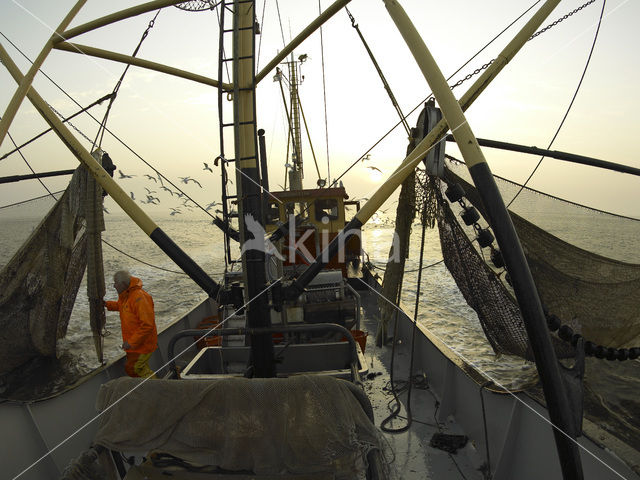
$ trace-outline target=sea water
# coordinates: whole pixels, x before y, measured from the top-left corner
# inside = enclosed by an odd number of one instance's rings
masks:
[[[473,365],[496,383],[510,390],[517,390],[536,383],[537,376],[534,364],[514,356],[494,354],[484,335],[476,314],[466,303],[442,260],[437,229],[427,229],[423,265],[434,265],[423,269],[417,319],[468,363]],[[103,234],[103,250],[106,291],[106,299],[117,299],[117,293],[112,285],[112,275],[117,270],[126,269],[143,281],[144,289],[153,296],[159,330],[182,316],[207,297],[205,293],[188,277],[127,217],[105,214],[106,230]],[[636,395],[640,388],[640,369],[637,361],[614,362],[587,358],[585,387],[585,415],[624,439],[636,449],[640,449],[640,403]],[[205,216],[182,217],[177,215],[158,220],[159,224],[168,235],[216,281],[221,280],[225,268],[223,235]],[[81,374],[98,367],[91,330],[85,278],[80,287],[65,338],[58,342],[59,357],[73,358],[74,372]],[[540,216],[544,227],[561,236],[569,235],[565,230],[570,230],[576,238],[564,238],[601,253],[603,248],[611,253],[612,243],[591,227],[567,229],[567,215],[554,209]],[[4,265],[37,225],[37,219],[0,212],[0,222],[3,226],[0,236],[0,265]],[[379,268],[382,277],[394,232],[392,226],[383,224],[364,227],[363,246],[370,261]],[[413,319],[416,298],[421,226],[414,225],[402,292],[402,308]],[[104,344],[105,361],[109,361],[123,354],[118,312],[108,312]],[[640,264],[640,254],[627,246],[637,243],[640,232],[633,230],[617,237],[616,254],[607,255]],[[575,225],[589,224],[586,215],[575,219]]]

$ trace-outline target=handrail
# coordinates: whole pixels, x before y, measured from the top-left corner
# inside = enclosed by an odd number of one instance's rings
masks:
[[[350,331],[340,325],[328,323],[318,323],[309,325],[281,326],[246,328],[215,328],[209,331],[203,333],[202,329],[190,329],[179,332],[171,338],[167,347],[167,354],[170,361],[170,368],[177,373],[175,362],[174,348],[178,340],[185,337],[197,337],[202,338],[216,336],[241,335],[262,335],[274,333],[294,333],[308,331],[333,330],[342,334],[346,337],[350,347],[351,360],[350,365],[351,377],[351,381],[356,384],[361,384],[358,374],[358,357],[356,343]]]

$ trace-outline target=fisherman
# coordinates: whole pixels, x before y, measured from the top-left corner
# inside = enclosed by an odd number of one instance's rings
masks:
[[[104,304],[108,311],[119,311],[120,317],[123,342],[122,347],[127,357],[125,367],[126,373],[132,377],[148,377],[157,378],[147,362],[157,347],[157,331],[155,321],[153,297],[142,289],[142,281],[138,278],[131,276],[128,271],[120,270],[113,275],[114,286],[119,295],[118,301],[105,301]]]

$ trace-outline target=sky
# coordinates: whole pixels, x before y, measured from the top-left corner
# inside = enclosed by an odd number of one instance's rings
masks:
[[[220,169],[204,170],[220,153],[216,89],[134,67],[129,69],[109,117],[108,128],[138,154],[203,205],[220,199]],[[300,95],[322,178],[327,178],[327,150],[333,179],[362,155],[398,122],[398,117],[345,11],[340,12],[322,29],[323,51],[318,31],[295,52],[296,57],[306,53]],[[475,136],[546,148],[553,138],[579,82],[592,44],[603,1],[599,0],[528,43],[468,111],[467,118]],[[640,4],[627,0],[609,0],[591,61],[575,103],[551,148],[590,156],[640,168],[640,149],[635,141],[640,98],[633,86],[640,73],[637,30],[633,22],[640,17]],[[447,78],[513,20],[532,5],[534,1],[400,1]],[[217,78],[218,33],[216,12],[187,12],[171,7],[160,12],[137,56]],[[528,185],[557,196],[605,210],[640,218],[639,178],[545,158]],[[431,91],[380,0],[354,0],[348,5],[405,114],[424,100]],[[0,3],[0,31],[33,60],[53,31],[75,1],[5,0]],[[111,92],[125,67],[121,64],[60,51],[51,52],[42,69],[83,106]],[[318,14],[318,1],[258,0],[256,6],[262,34],[255,38],[260,50],[258,69],[265,65],[284,45]],[[271,188],[283,185],[286,159],[286,120],[279,87],[269,74],[257,88],[258,127],[265,129]],[[404,158],[408,137],[400,126],[371,151],[370,160],[358,164],[342,179],[351,198],[370,197]],[[101,144],[120,170],[135,177],[118,181],[124,190],[142,199],[147,189],[156,190],[161,204],[142,206],[152,218],[165,217],[182,203],[143,176],[154,172],[108,133]],[[131,54],[155,13],[148,13],[76,38],[71,41]],[[37,172],[74,168],[78,162],[52,133],[23,149],[23,156]],[[482,149],[493,172],[521,183],[529,176],[540,157]],[[19,145],[47,127],[26,99],[8,132]],[[46,194],[44,188],[35,180],[1,186],[0,206]],[[62,115],[74,114],[78,107],[40,74],[33,86]],[[131,1],[89,1],[70,25],[76,25],[131,5]],[[449,82],[453,83],[494,58],[517,31],[512,27]],[[15,153],[0,162],[0,176],[30,173],[24,159]],[[4,112],[16,84],[0,65],[0,112]],[[317,178],[309,144],[304,138],[305,188],[314,187]],[[97,123],[83,115],[72,123],[92,141],[97,131]],[[582,1],[564,1],[552,13],[544,26],[580,6]],[[24,73],[29,64],[2,36],[0,40]],[[69,178],[43,180],[52,191],[63,189]],[[203,186],[180,184],[179,176],[197,179]],[[14,148],[8,137],[0,147],[0,156]],[[102,118],[106,104],[91,110],[96,118]],[[458,99],[472,82],[467,82],[453,92]],[[105,205],[115,215],[120,209],[108,198]],[[328,127],[325,131],[325,107],[323,91],[323,63]],[[460,158],[457,148],[449,142],[446,152]],[[407,119],[414,127],[418,110]],[[87,149],[91,143],[80,137]],[[231,102],[224,106],[230,115]],[[321,0],[322,10],[330,4]],[[375,166],[382,174],[366,167]]]

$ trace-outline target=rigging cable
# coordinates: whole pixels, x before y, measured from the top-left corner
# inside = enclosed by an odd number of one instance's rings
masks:
[[[104,115],[102,122],[99,127],[95,140],[93,142],[92,151],[96,146],[101,147],[104,135],[105,127],[113,104],[118,93],[120,87],[131,65],[132,64],[128,63],[116,84],[113,90],[111,98]],[[149,23],[146,29],[143,33],[138,44],[132,53],[132,57],[136,57],[139,50],[142,44],[148,35],[149,31],[153,27],[161,9],[159,9]]]
[[[134,260],[151,267],[154,268],[172,273],[186,275],[185,273],[168,269],[155,265],[149,263],[125,252],[108,242],[103,237],[102,242],[123,255]],[[52,193],[43,183],[43,187],[47,190],[48,194],[36,197],[11,204],[0,206],[0,210],[28,203],[50,197],[57,201],[59,199],[55,196],[65,192],[65,190],[60,190]],[[10,134],[8,138],[11,138]]]
[[[0,157],[0,161],[1,161],[48,133],[54,129],[51,127],[48,128],[17,147],[1,156]],[[66,123],[73,118],[90,109],[108,99],[112,97],[113,94],[108,94],[97,100],[73,114],[67,117],[62,118],[62,123]],[[0,35],[4,36],[1,31]]]
[[[302,106],[302,105],[300,100],[298,96],[298,104],[300,108],[301,113],[307,136],[312,155],[318,176],[318,180],[322,180],[318,164],[310,135],[310,134]]]
[[[181,193],[197,207],[214,220],[218,218],[205,209],[204,207],[194,200],[185,192],[157,169],[148,162],[139,154],[105,125],[104,130],[108,132],[114,139],[158,175],[162,184],[162,177],[170,185]],[[81,108],[83,107],[64,89],[47,74],[41,69],[38,71],[46,78],[77,106]],[[0,32],[0,33],[28,62],[33,63],[33,61],[13,42]],[[70,122],[68,122],[76,131],[86,139],[88,143],[92,143],[91,139]],[[101,122],[87,110],[86,114],[100,126]],[[62,114],[49,104],[47,104],[60,118],[64,118]]]
[[[619,214],[582,204],[554,195],[538,190],[534,189],[530,187],[526,187],[522,184],[513,181],[504,177],[494,174],[494,177],[517,187],[523,187],[532,192],[541,195],[549,197],[553,199],[595,212],[613,216],[618,218],[636,221],[640,221],[640,218],[632,217]],[[446,153],[444,157],[460,165],[464,164],[464,161],[452,156]]]
[[[293,152],[297,151],[297,147],[293,133],[292,120],[289,110],[287,106],[286,99],[282,82],[282,75],[275,74],[278,76],[278,81],[280,88],[284,107],[287,118],[289,129],[288,136],[287,151],[286,158],[288,164],[289,154],[289,141],[291,142]],[[286,188],[288,175],[287,174],[289,166],[285,165],[285,190]],[[277,72],[282,73],[278,67]]]
[[[320,34],[321,59],[323,86],[324,117],[325,127],[325,140],[326,146],[327,168],[327,184],[331,184],[330,167],[329,144],[328,124],[327,103],[326,87],[325,64],[324,55],[323,32],[323,26],[321,25],[319,30]],[[321,1],[322,0],[318,0],[318,6],[319,14],[322,14]]]
[[[284,33],[281,16],[279,7],[279,3],[278,0],[275,1],[276,5],[278,17],[281,33],[283,44],[284,47],[286,47],[286,43]]]
[[[456,75],[474,59],[487,48],[519,20],[538,4],[542,0],[537,0],[514,20],[496,35],[473,55],[451,75],[446,79],[449,80]],[[336,179],[333,181],[332,185],[336,183],[358,163],[366,154],[370,152],[400,125],[403,121],[399,121],[390,129],[377,141],[355,161]],[[405,116],[407,117],[414,113],[416,110],[432,97],[431,93],[425,98],[416,104],[416,106]],[[468,76],[464,80],[457,82],[452,88],[459,86],[462,82],[472,77]]]
[[[106,127],[106,114],[102,123],[91,114],[88,110],[97,104],[102,103],[106,98],[111,98],[110,106],[117,94],[117,89],[88,106],[84,108],[56,82],[48,75],[44,71],[40,69],[41,73],[66,96],[81,109],[77,113],[65,118],[56,109],[49,105],[64,122],[67,122],[89,142],[92,141],[68,120],[84,112],[91,118],[100,125],[100,129],[108,132],[120,143],[156,173],[159,177],[163,177],[169,184],[182,193],[199,208],[212,218],[217,218],[195,201],[187,194],[170,180],[147,162],[123,141]],[[120,253],[132,259],[151,267],[177,274],[184,274],[184,272],[174,271],[150,264],[121,250],[103,239],[101,241]],[[17,150],[33,174],[36,174],[20,151],[20,149],[53,129],[50,128],[18,147],[10,135],[8,135],[15,147],[17,148],[3,156],[0,161]],[[40,179],[38,179],[48,193],[46,195],[0,207],[0,209],[7,208],[50,196],[57,200],[56,195],[65,191],[63,190],[52,193]],[[33,63],[28,56],[21,51],[4,33],[0,33],[28,62]],[[156,15],[149,25],[135,52],[137,52],[149,29],[153,27],[153,23],[159,12],[159,10]],[[125,75],[127,68],[118,82],[118,87]],[[95,147],[95,139],[93,143]]]
[[[49,194],[43,195],[29,199],[21,201],[6,205],[0,206],[0,210],[2,210],[8,208],[25,204],[30,202],[39,200],[53,196],[54,196],[55,199],[55,195],[62,194],[66,190],[60,190]]]
[[[453,77],[496,40],[525,15],[541,1],[539,0],[535,2],[480,49],[452,74],[446,79],[449,80]],[[332,182],[332,186],[354,167],[360,160],[398,127],[402,122],[398,122],[389,130],[365,152],[357,159],[336,179]],[[594,2],[596,0],[589,0],[589,1],[548,25],[539,31],[532,35],[529,41],[557,25],[565,19],[571,16],[575,13],[583,9]],[[452,89],[457,87],[473,76],[489,66],[491,62],[489,62],[465,77],[452,86]],[[416,105],[406,116],[407,117],[413,113],[425,102],[432,96],[431,94]]]
[[[37,174],[25,157],[22,152],[18,147],[11,134],[7,130],[7,135],[11,141],[18,153],[25,163],[31,172],[35,175]],[[46,196],[50,196],[56,198],[53,194],[45,184],[42,179],[38,177],[37,180],[49,194]],[[0,119],[1,121],[1,116]]]
[[[345,5],[345,10],[350,18],[352,26],[358,34],[372,62],[395,109],[400,117],[402,123],[408,136],[411,136],[411,130],[407,122],[406,117],[403,113],[384,75],[366,41],[363,36],[355,19],[347,7]]]
[[[590,63],[597,40],[603,17],[604,10],[606,5],[606,0],[603,0],[603,3],[594,37],[588,57],[581,76],[572,98],[560,123],[547,148],[550,150],[560,132],[568,116],[580,90],[583,81]],[[517,198],[539,168],[545,156],[542,156],[526,180],[518,191],[506,206],[508,209]],[[531,38],[535,38],[533,35]]]

